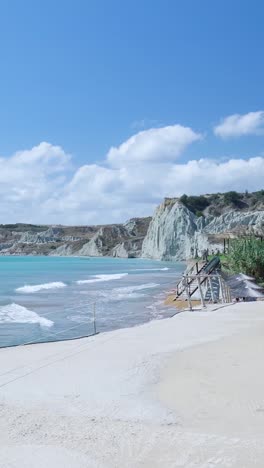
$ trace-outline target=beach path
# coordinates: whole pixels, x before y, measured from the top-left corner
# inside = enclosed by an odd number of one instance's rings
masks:
[[[209,468],[218,467],[247,468],[264,466],[264,382],[263,371],[264,349],[264,305],[260,302],[238,304],[216,310],[184,312],[171,319],[156,321],[137,327],[101,334],[95,337],[73,341],[42,344],[0,350],[0,468],[41,468],[45,466],[52,468],[128,468],[189,467]]]

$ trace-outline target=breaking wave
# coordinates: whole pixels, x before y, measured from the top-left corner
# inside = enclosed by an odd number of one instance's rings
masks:
[[[157,287],[159,286],[159,284],[153,283],[146,283],[148,284],[137,285],[125,287],[115,288],[109,291],[97,291],[96,293],[99,297],[103,298],[103,302],[114,301],[119,301],[131,299],[137,299],[145,296],[144,291],[144,290]]]
[[[142,293],[130,292],[120,292],[113,290],[108,292],[100,291],[98,295],[101,297],[103,302],[115,301],[119,301],[132,299],[136,299],[141,298],[145,296],[146,295]]]
[[[82,284],[95,283],[99,282],[110,281],[120,279],[128,275],[128,273],[122,273],[118,274],[110,274],[94,275],[94,277],[90,279],[85,280],[81,280],[77,281],[77,284]]]
[[[112,291],[124,293],[129,293],[137,291],[145,290],[146,289],[155,288],[159,286],[159,284],[155,283],[146,283],[146,284],[130,286],[126,287],[116,288]]]
[[[7,305],[0,307],[0,323],[19,323],[38,324],[44,327],[51,327],[54,323],[54,322],[38,315],[38,314],[22,306],[15,303],[12,303]]]
[[[165,267],[163,268],[149,268],[135,269],[131,271],[167,271],[171,268]]]
[[[52,283],[47,283],[35,285],[26,285],[22,287],[17,288],[16,291],[19,292],[28,293],[32,293],[37,292],[43,290],[56,289],[66,287],[66,284],[62,282],[50,282]]]

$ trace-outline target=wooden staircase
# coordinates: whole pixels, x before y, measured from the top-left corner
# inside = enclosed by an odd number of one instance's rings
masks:
[[[194,293],[198,291],[202,284],[207,280],[207,276],[214,273],[220,269],[220,260],[217,256],[207,262],[204,262],[201,267],[201,263],[197,262],[193,265],[192,265],[190,269],[186,271],[183,277],[179,282],[176,287],[176,295],[174,300],[181,298],[191,297]],[[216,279],[210,281],[210,289],[211,287],[210,295],[213,297],[219,297],[219,284]],[[216,292],[218,288],[218,293]]]

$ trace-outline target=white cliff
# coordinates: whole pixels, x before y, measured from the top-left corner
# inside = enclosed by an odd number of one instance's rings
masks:
[[[149,258],[169,260],[180,260],[188,258],[191,254],[191,247],[192,249],[194,235],[197,229],[196,220],[196,216],[192,213],[183,205],[177,201],[166,199],[156,210],[143,243],[142,250],[142,256]]]
[[[51,227],[46,230],[45,231],[36,233],[26,232],[21,233],[21,236],[18,242],[18,243],[27,244],[41,244],[50,243],[58,240],[60,237],[59,238],[60,233],[60,229]]]
[[[70,256],[74,255],[74,253],[73,246],[70,244],[62,244],[56,249],[55,250],[48,254],[51,256]]]
[[[40,255],[63,256],[79,255],[92,256],[108,256],[123,257],[127,258],[141,256],[141,251],[142,243],[148,229],[150,218],[133,218],[124,224],[120,224],[87,226],[54,226],[23,224],[16,224],[0,225],[0,255]]]
[[[113,249],[112,251],[112,255],[113,257],[126,258],[134,258],[141,257],[143,239],[142,238],[138,238],[136,239],[130,239],[121,243],[116,245]]]
[[[216,217],[210,217],[209,223],[204,227],[204,232],[215,234],[225,232],[233,232],[237,231],[242,233],[243,231],[248,232],[256,233],[264,228],[264,212],[262,209],[261,211],[247,212],[235,211],[231,211],[220,216]]]
[[[51,255],[107,256],[127,258],[141,257],[156,259],[181,261],[200,255],[206,248],[211,252],[223,251],[224,240],[237,236],[254,234],[264,237],[264,190],[258,192],[239,194],[234,198],[234,192],[193,197],[184,196],[181,201],[175,198],[168,198],[156,209],[153,218],[133,218],[123,224],[119,224],[92,226],[54,226],[20,224],[0,225],[0,255]]]
[[[166,199],[156,210],[143,243],[142,250],[142,257],[166,260],[184,260],[202,254],[203,250],[208,249],[210,252],[223,251],[223,246],[224,238],[230,238],[240,235],[248,235],[253,234],[264,235],[264,210],[242,212],[242,211],[232,210],[217,217],[210,215],[197,217],[185,206],[178,199]]]
[[[81,256],[105,256],[105,255],[124,258],[139,257],[141,253],[142,244],[144,236],[136,237],[136,227],[134,221],[131,224],[127,223],[124,225],[114,225],[101,227],[97,233],[76,253]],[[146,235],[146,228],[145,233]]]

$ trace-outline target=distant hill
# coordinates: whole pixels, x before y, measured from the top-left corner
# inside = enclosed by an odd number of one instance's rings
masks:
[[[99,256],[136,257],[141,255],[142,243],[146,235],[151,218],[134,218],[123,224],[88,226],[36,225],[20,223],[0,225],[0,255],[56,255],[61,256],[76,255]]]

